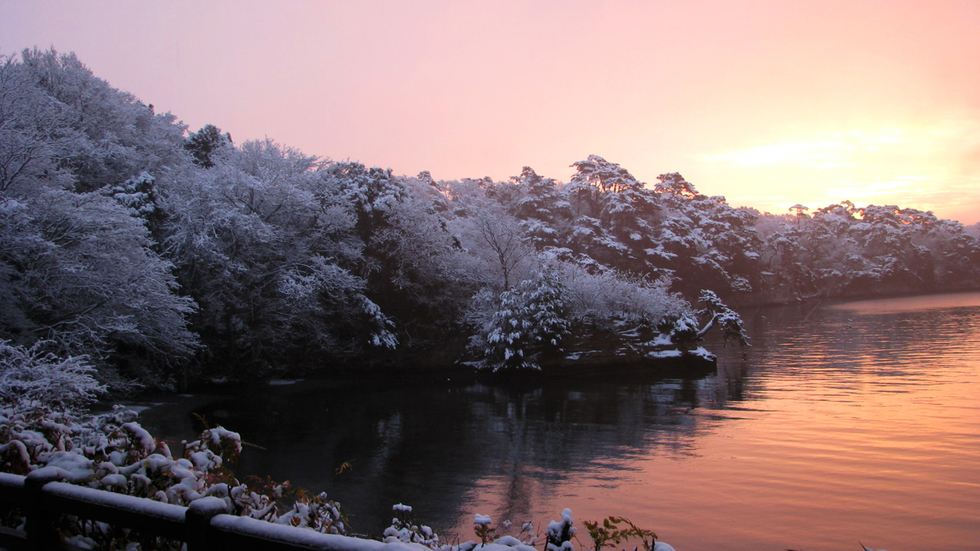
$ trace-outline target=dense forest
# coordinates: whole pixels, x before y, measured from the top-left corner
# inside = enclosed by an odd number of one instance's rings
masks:
[[[800,204],[784,215],[729,206],[724,197],[703,195],[678,173],[663,173],[652,186],[636,180],[625,168],[594,155],[576,163],[570,182],[557,182],[526,167],[507,182],[484,179],[436,180],[426,171],[412,178],[354,162],[332,162],[269,140],[238,143],[213,125],[191,132],[177,119],[98,79],[72,54],[27,50],[0,60],[0,332],[6,364],[15,356],[80,361],[97,369],[101,381],[121,390],[132,384],[165,386],[212,378],[269,376],[284,371],[465,364],[487,367],[528,367],[585,335],[657,339],[681,348],[692,348],[712,324],[740,340],[741,320],[725,304],[736,306],[813,299],[974,289],[980,285],[980,246],[976,230],[913,208],[871,205],[860,208],[847,201],[812,210]]]

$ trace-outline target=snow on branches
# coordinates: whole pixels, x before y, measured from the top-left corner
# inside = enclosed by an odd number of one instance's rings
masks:
[[[75,411],[89,404],[105,392],[106,387],[95,379],[95,370],[88,362],[86,356],[69,356],[63,359],[46,350],[51,343],[46,341],[39,341],[29,347],[19,346],[0,340],[0,406],[17,407],[22,410],[32,410],[45,407],[61,410]]]
[[[508,289],[499,295],[497,304],[491,316],[484,322],[480,332],[471,339],[471,348],[482,349],[483,356],[477,366],[482,368],[489,368],[495,371],[502,369],[540,369],[535,358],[544,350],[557,348],[561,339],[568,333],[570,324],[565,315],[565,306],[561,283],[554,274],[541,272],[534,279],[522,281],[518,288]]]

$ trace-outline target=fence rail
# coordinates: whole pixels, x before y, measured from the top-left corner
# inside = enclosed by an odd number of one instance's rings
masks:
[[[293,551],[325,550],[334,551],[405,551],[408,546],[316,532],[227,514],[225,502],[215,497],[206,497],[195,501],[186,507],[61,482],[65,473],[59,469],[47,467],[23,476],[0,472],[0,502],[22,508],[26,518],[25,531],[0,526],[0,549],[35,551],[57,549],[74,549],[61,542],[56,523],[59,516],[66,514],[136,530],[143,534],[186,542],[188,551],[244,550]]]

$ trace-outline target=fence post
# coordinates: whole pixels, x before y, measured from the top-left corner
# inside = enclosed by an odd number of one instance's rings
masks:
[[[227,504],[222,499],[215,497],[204,497],[190,503],[185,514],[187,551],[209,551],[213,549],[219,549],[219,542],[211,540],[216,532],[211,529],[210,522],[214,516],[228,512]]]
[[[67,474],[64,470],[54,467],[45,467],[30,473],[26,476],[24,485],[26,497],[24,506],[26,518],[27,549],[38,551],[53,549],[60,546],[60,538],[55,523],[59,515],[55,512],[47,510],[43,503],[43,486],[50,482],[63,480]]]

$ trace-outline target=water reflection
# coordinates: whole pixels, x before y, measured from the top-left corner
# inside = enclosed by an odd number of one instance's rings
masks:
[[[975,509],[980,500],[980,360],[980,294],[971,294],[957,302],[978,306],[947,308],[932,302],[895,305],[797,305],[744,312],[754,346],[747,351],[708,344],[720,357],[717,373],[699,379],[554,381],[545,385],[461,384],[456,383],[343,386],[315,383],[257,389],[247,396],[200,399],[189,407],[242,433],[245,439],[266,449],[247,449],[240,470],[327,491],[351,512],[357,530],[376,533],[388,522],[392,503],[412,504],[420,520],[469,540],[473,513],[489,514],[496,520],[547,522],[569,506],[580,520],[621,513],[654,530],[679,549],[852,548],[856,538],[886,548],[968,549],[980,536]],[[173,409],[155,408],[144,417],[148,427],[162,434],[175,424]],[[336,468],[346,461],[353,469],[338,474]]]
[[[571,380],[523,389],[483,384],[457,385],[450,383],[414,387],[335,387],[314,383],[254,390],[253,394],[195,404],[194,412],[238,430],[251,445],[244,454],[239,472],[290,480],[301,487],[323,489],[344,503],[359,531],[378,533],[389,519],[392,503],[411,503],[419,517],[444,529],[456,526],[476,487],[473,482],[492,477],[502,499],[494,508],[508,518],[529,518],[538,511],[532,506],[553,486],[581,472],[604,471],[604,485],[615,486],[618,479],[615,470],[629,467],[615,461],[649,452],[681,455],[693,453],[700,418],[691,414],[702,402],[703,381],[690,380],[631,382]],[[143,415],[146,426],[159,434],[167,434],[175,422],[172,408],[158,408]],[[353,467],[338,474],[336,469],[346,461]],[[171,415],[153,415],[166,409]],[[191,433],[170,435],[187,438]]]
[[[833,305],[832,308],[853,312],[860,315],[875,314],[886,314],[904,312],[924,312],[930,310],[963,309],[974,309],[980,306],[980,293],[952,293],[948,294],[929,295],[846,302]]]
[[[516,389],[480,384],[457,386],[450,384],[412,388],[366,388],[306,389],[305,384],[262,401],[253,398],[221,400],[199,409],[206,417],[219,411],[248,440],[270,451],[247,450],[241,470],[289,480],[306,488],[325,488],[355,514],[355,527],[376,534],[389,518],[392,503],[411,503],[419,516],[444,527],[456,525],[461,504],[473,489],[473,482],[489,475],[504,487],[498,510],[507,517],[529,517],[536,495],[597,463],[654,449],[661,453],[690,453],[697,428],[697,417],[688,414],[698,405],[699,387],[696,381],[673,380],[647,384],[562,382],[537,388]],[[353,469],[338,475],[335,468],[348,461]]]

